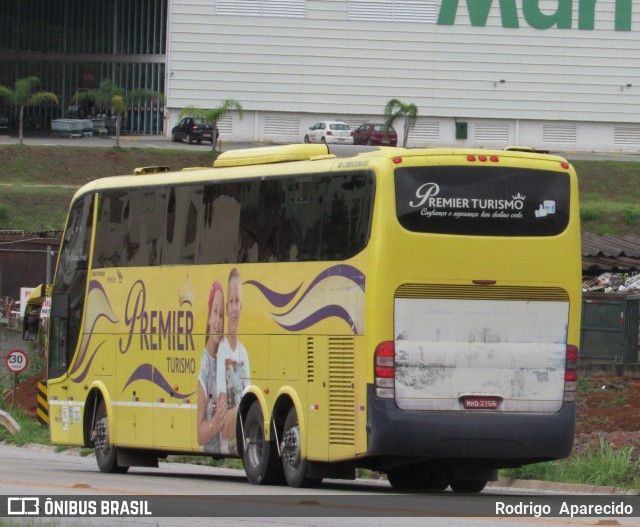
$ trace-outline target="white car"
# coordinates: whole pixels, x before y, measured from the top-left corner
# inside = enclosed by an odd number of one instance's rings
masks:
[[[304,143],[318,143],[341,144],[353,144],[353,138],[351,130],[348,124],[340,121],[321,121],[312,126],[304,137]]]

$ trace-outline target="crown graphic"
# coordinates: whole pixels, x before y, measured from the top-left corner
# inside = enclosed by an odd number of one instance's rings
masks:
[[[522,195],[519,193],[514,196],[511,197],[515,200],[525,200],[526,196]]]
[[[178,291],[179,299],[179,304],[181,305],[185,303],[193,304],[194,296],[188,276],[187,277],[185,283],[182,289]]]

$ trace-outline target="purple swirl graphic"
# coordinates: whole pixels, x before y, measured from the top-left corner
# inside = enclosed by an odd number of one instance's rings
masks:
[[[263,284],[254,280],[249,280],[244,282],[245,285],[252,285],[257,288],[272,305],[279,308],[283,307],[290,303],[303,285],[300,285],[293,291],[289,293],[278,293],[268,288]]]
[[[336,317],[345,321],[350,327],[353,333],[357,335],[358,333],[356,325],[354,321],[347,311],[342,306],[336,305],[328,305],[318,310],[305,319],[304,319],[293,325],[286,325],[276,321],[282,328],[291,331],[299,331],[312,326],[327,318]]]
[[[86,319],[89,324],[90,322],[90,330],[84,334],[89,336],[84,338],[83,339],[79,356],[70,374],[72,375],[81,368],[88,352],[89,346],[91,341],[91,337],[94,333],[94,329],[96,325],[101,318],[105,318],[114,324],[119,320],[115,316],[112,308],[103,286],[97,280],[91,280],[89,286],[89,292],[87,296],[91,296],[93,294],[99,294],[106,304],[109,310],[108,313],[102,312],[98,313],[93,320]],[[94,353],[89,363],[94,359],[95,351]],[[86,376],[86,367],[85,372],[82,377]]]
[[[295,310],[297,307],[318,284],[329,277],[338,276],[345,278],[353,282],[364,292],[365,288],[365,278],[361,271],[349,265],[337,265],[327,269],[318,275],[310,284],[296,303],[289,311],[284,313],[285,314],[289,313]]]
[[[96,348],[87,362],[83,370],[77,378],[71,380],[72,382],[77,383],[83,382],[87,375],[90,367],[97,353],[105,342],[106,341],[102,341]],[[74,372],[79,369],[79,364],[74,370]]]
[[[132,383],[138,380],[148,381],[151,382],[159,387],[172,397],[179,399],[185,399],[193,395],[196,392],[192,392],[188,394],[181,394],[175,391],[159,370],[149,363],[145,363],[141,365],[132,373],[123,389],[123,391]]]
[[[358,324],[360,309],[352,313],[353,305],[348,309],[339,303],[341,299],[347,303],[351,293],[347,292],[354,287],[346,285],[341,291],[346,292],[344,297],[339,293],[337,299],[332,293],[331,304],[318,305],[310,312],[308,308],[314,304],[322,304],[327,294],[318,285],[329,278],[338,277],[350,282],[364,294],[365,288],[365,276],[360,270],[350,265],[340,264],[328,268],[319,273],[311,282],[293,305],[290,305],[301,290],[302,284],[290,293],[277,293],[254,279],[243,283],[255,286],[275,308],[286,308],[285,313],[270,313],[280,327],[289,331],[299,331],[310,327],[330,317],[337,317],[347,323],[352,332],[356,335],[360,333],[358,327],[362,328],[362,321]],[[287,322],[282,322],[276,319],[286,317],[292,314],[294,319]],[[302,307],[305,302],[307,307]]]

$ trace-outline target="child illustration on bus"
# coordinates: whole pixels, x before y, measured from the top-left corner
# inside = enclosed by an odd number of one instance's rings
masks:
[[[226,394],[217,390],[217,368],[219,349],[224,340],[224,295],[222,285],[216,280],[211,287],[209,297],[205,347],[203,351],[200,366],[198,388],[197,411],[197,434],[198,444],[203,447],[203,451],[211,453],[220,453],[220,435],[227,409]]]
[[[217,389],[219,394],[226,396],[226,404],[227,408],[222,427],[220,444],[222,453],[237,454],[236,433],[235,429],[239,403],[243,391],[249,383],[250,372],[247,351],[239,340],[238,331],[240,317],[242,309],[242,288],[239,270],[234,267],[230,273],[228,281],[226,312],[228,329],[226,338],[220,344],[217,357]]]

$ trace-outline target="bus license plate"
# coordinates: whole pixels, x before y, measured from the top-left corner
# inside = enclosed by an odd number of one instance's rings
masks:
[[[466,396],[462,398],[463,406],[465,409],[469,409],[490,410],[498,409],[501,401],[501,397],[491,396]]]

